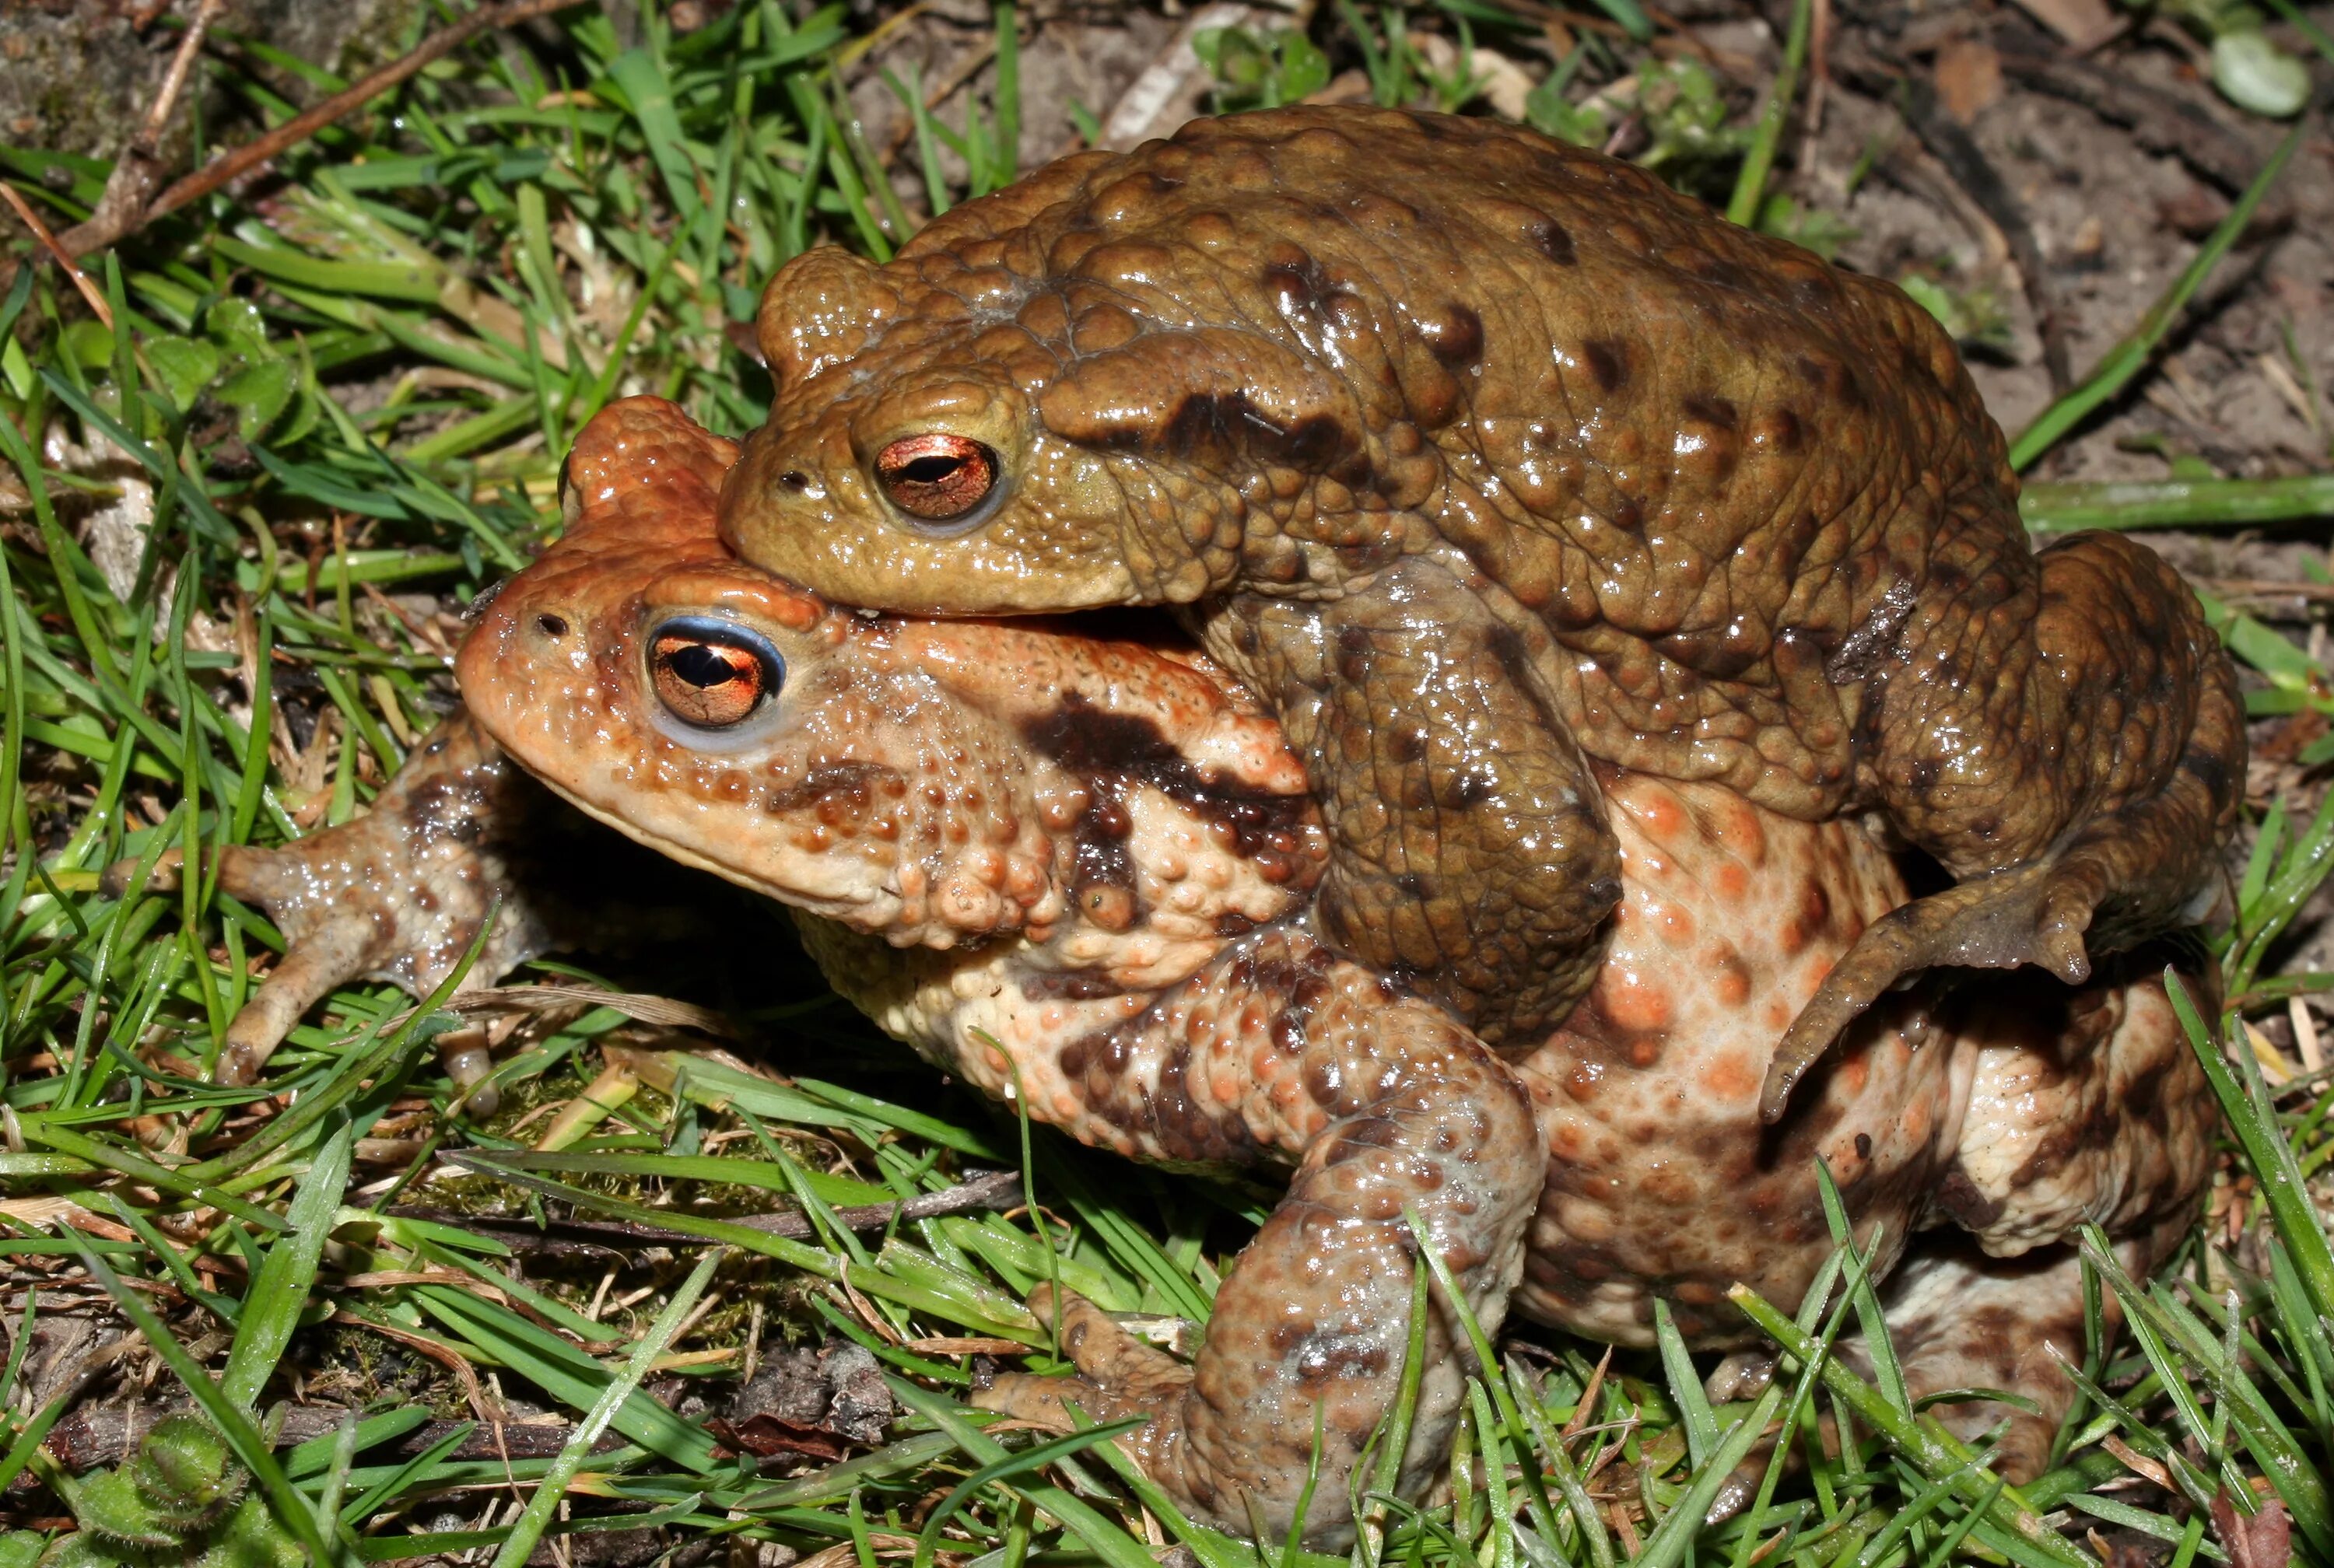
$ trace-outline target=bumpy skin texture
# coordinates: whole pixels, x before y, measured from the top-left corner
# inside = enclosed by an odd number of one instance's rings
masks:
[[[1183,606],[1213,651],[1287,722],[1334,831],[1320,918],[1338,946],[1432,990],[1494,1042],[1534,1042],[1590,984],[1617,891],[1612,836],[1583,760],[1715,786],[1805,822],[1871,804],[1958,877],[2036,867],[1889,926],[1836,977],[1786,1055],[1785,1080],[1894,978],[1929,963],[2043,964],[2076,980],[2088,957],[2168,926],[2218,862],[2243,771],[2232,673],[2186,592],[2139,547],[2102,536],[2030,553],[2001,441],[1943,332],[1902,293],[1724,222],[1634,168],[1488,121],[1351,109],[1293,109],[1203,120],[1130,154],[1079,154],[934,222],[882,268],[825,250],[790,263],[766,293],[758,326],[779,395],[723,495],[724,529],[743,557],[847,601],[921,613],[1030,612],[1134,602]],[[1002,476],[980,509],[937,526],[911,517],[874,476],[878,456],[904,438],[977,440]]]
[[[1353,1467],[1398,1389],[1415,1256],[1402,1210],[1415,1211],[1488,1329],[1509,1307],[1601,1339],[1649,1344],[1657,1298],[1697,1347],[1751,1342],[1722,1294],[1736,1280],[1794,1304],[1830,1246],[1812,1166],[1822,1156],[1889,1283],[1892,1323],[1914,1393],[1984,1385],[2032,1398],[2040,1414],[1976,1404],[1939,1412],[1966,1434],[2011,1419],[2000,1463],[2015,1478],[2034,1473],[2071,1392],[2045,1348],[2079,1351],[2083,1304],[2067,1235],[2096,1220],[2141,1270],[2186,1226],[2209,1159],[2209,1098],[2156,981],[2139,965],[2069,988],[2040,976],[1969,996],[1932,982],[1867,1011],[1779,1128],[1761,1123],[1759,1084],[1788,1022],[1866,930],[1906,899],[1896,863],[1862,822],[1797,821],[1728,788],[1595,766],[1621,888],[1610,951],[1581,1005],[1541,1041],[1495,1053],[1417,994],[1336,954],[1311,919],[1328,842],[1298,762],[1253,702],[1206,659],[1027,623],[924,622],[851,614],[736,563],[714,537],[713,486],[732,451],[652,399],[614,404],[578,439],[568,536],[487,606],[459,666],[474,724],[561,793],[632,835],[797,906],[806,943],[841,992],[947,1070],[1095,1145],[1181,1165],[1292,1169],[1290,1191],[1218,1293],[1204,1349],[1187,1365],[1133,1339],[1086,1302],[1033,1298],[1080,1371],[1075,1379],[1000,1378],[986,1402],[1031,1419],[1154,1417],[1131,1442],[1178,1505],[1233,1531],[1288,1527],[1320,1429],[1323,1469],[1307,1538],[1339,1544]],[[643,643],[676,615],[756,629],[783,649],[786,678],[766,714],[718,738],[674,728],[646,684]],[[1464,1352],[1439,1298],[1402,1490],[1416,1497],[1437,1475],[1463,1397]],[[309,840],[388,833],[454,753],[420,755],[379,817]],[[398,912],[337,901],[325,932]]]

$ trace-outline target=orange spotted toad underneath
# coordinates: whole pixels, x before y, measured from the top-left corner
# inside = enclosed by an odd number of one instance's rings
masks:
[[[2213,1130],[2201,1073],[2146,964],[2109,961],[2074,986],[2038,973],[1959,990],[1942,976],[1890,992],[1853,1019],[1774,1126],[1761,1120],[1760,1086],[1793,1016],[1908,895],[1892,843],[1857,817],[1804,820],[1727,781],[1671,777],[1581,756],[1617,887],[1594,974],[1558,1024],[1492,1048],[1435,1000],[1326,938],[1321,902],[1337,848],[1301,756],[1263,707],[1212,659],[1028,620],[933,620],[850,611],[736,560],[718,534],[715,496],[737,451],[654,399],[612,405],[583,432],[569,467],[567,534],[483,607],[458,663],[467,708],[420,749],[370,815],[277,851],[227,851],[221,885],[265,904],[294,943],[236,1029],[228,1071],[246,1077],[309,1000],[359,971],[425,988],[449,973],[499,893],[506,901],[481,968],[498,975],[545,942],[504,815],[513,763],[624,834],[795,907],[805,943],[840,992],[944,1070],[1092,1145],[1181,1167],[1286,1173],[1289,1190],[1221,1284],[1195,1360],[1170,1357],[1076,1297],[1031,1299],[1038,1322],[1059,1320],[1075,1377],[1001,1376],[981,1402],[1037,1421],[1151,1416],[1127,1445],[1181,1508],[1237,1534],[1289,1529],[1320,1447],[1307,1539],[1327,1547],[1349,1539],[1348,1483],[1401,1384],[1420,1227],[1488,1332],[1516,1313],[1605,1341],[1647,1345],[1658,1300],[1694,1346],[1741,1351],[1720,1375],[1756,1376],[1758,1337],[1724,1295],[1736,1282],[1796,1304],[1832,1248],[1815,1165],[1826,1161],[1878,1275],[1910,1391],[2006,1390],[2033,1404],[1948,1403],[1935,1412],[1965,1436],[2009,1422],[1995,1461],[2012,1478],[2035,1473],[2072,1393],[2050,1351],[2081,1352],[2083,1289],[2070,1236],[2097,1222],[2135,1270],[2156,1264],[2192,1222]],[[1439,1293],[1400,1490],[1418,1498],[1442,1471],[1465,1394],[1466,1340]]]

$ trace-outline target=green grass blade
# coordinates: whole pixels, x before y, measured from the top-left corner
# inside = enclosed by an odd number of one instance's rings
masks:
[[[656,1358],[662,1354],[704,1292],[727,1253],[719,1248],[707,1254],[661,1310],[629,1355],[624,1365],[568,1437],[495,1558],[495,1568],[523,1568],[586,1458],[624,1403],[641,1385]]]
[[[2039,532],[2166,527],[2236,527],[2334,516],[2334,475],[2315,474],[2269,478],[2070,483],[2032,482],[2022,486],[2019,510],[2027,528]]]
[[[1026,1481],[1019,1489],[1095,1553],[1108,1568],[1158,1568],[1147,1547],[1081,1499],[1050,1484]],[[1008,1452],[948,1400],[901,1378],[886,1374],[895,1399],[948,1434],[966,1454],[986,1466],[1008,1457]]]
[[[1926,1416],[1907,1418],[1877,1391],[1822,1351],[1818,1342],[1789,1318],[1740,1284],[1728,1294],[1763,1332],[1804,1365],[1820,1364],[1823,1384],[1869,1427],[1934,1480],[1962,1472],[1973,1458],[1967,1448]],[[2069,1568],[2089,1568],[2087,1559],[2050,1529],[2018,1490],[2005,1487],[1986,1510],[2011,1539],[2034,1550],[2037,1560]],[[1978,1494],[1969,1497],[1973,1505],[1985,1490],[1977,1472],[1969,1484]]]
[[[1634,1568],[1674,1568],[1688,1554],[1720,1489],[1738,1466],[1746,1459],[1780,1409],[1785,1390],[1779,1380],[1771,1381],[1749,1412],[1731,1427],[1712,1450],[1707,1464],[1697,1460],[1694,1478],[1632,1563]]]
[[[2259,1183],[2279,1237],[2315,1313],[2321,1321],[2334,1320],[2334,1256],[2290,1144],[2279,1130],[2273,1104],[2250,1052],[2238,1052],[2242,1087],[2176,974],[2167,968],[2165,980],[2175,1011]]]
[[[943,1528],[969,1500],[989,1485],[1027,1473],[1147,1425],[1149,1416],[1137,1416],[1066,1434],[981,1466],[950,1492],[932,1511],[918,1535],[913,1561],[914,1568],[931,1568]]]
[[[1764,200],[1767,180],[1796,91],[1808,46],[1813,10],[1811,0],[1794,0],[1782,63],[1769,88],[1768,93],[1727,207],[1728,221],[1745,227],[1755,224]]]
[[[301,1180],[286,1216],[291,1230],[269,1246],[263,1266],[245,1299],[228,1361],[219,1383],[223,1395],[246,1409],[254,1407],[297,1325],[349,1178],[355,1133],[354,1123],[344,1121],[319,1151],[307,1174]]]
[[[1678,1332],[1666,1302],[1657,1297],[1654,1303],[1654,1330],[1663,1366],[1670,1385],[1672,1398],[1683,1416],[1692,1464],[1698,1469],[1704,1466],[1720,1439],[1716,1419],[1682,1336]]]

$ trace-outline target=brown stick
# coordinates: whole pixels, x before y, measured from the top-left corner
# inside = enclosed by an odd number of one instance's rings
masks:
[[[2231,597],[2255,598],[2297,598],[2318,602],[2334,601],[2334,585],[2299,581],[2249,579],[2200,578],[2199,582],[2214,592]]]
[[[2034,314],[2045,371],[2053,395],[2061,395],[2072,385],[2071,359],[2066,318],[2057,289],[2022,203],[1970,135],[1943,112],[1926,78],[1910,79],[1898,109],[1915,133],[1964,191],[2001,231],[2011,249],[2030,308]]]
[[[225,11],[226,0],[204,0],[183,36],[135,142],[150,153],[158,149],[176,103],[191,76],[193,65],[207,33]]]
[[[155,219],[208,195],[265,164],[378,96],[406,81],[484,32],[509,27],[580,4],[584,0],[506,0],[483,6],[428,37],[404,55],[245,146],[225,153],[132,210],[108,211],[111,202],[103,202],[89,220],[56,237],[64,254],[76,257],[117,243]],[[171,77],[183,81],[178,63],[174,62]],[[207,25],[207,8],[196,27]],[[167,115],[167,100],[159,104]]]
[[[111,330],[114,322],[108,302],[44,222],[13,186],[0,181],[0,198],[5,198],[39,242],[65,272],[101,322]]]

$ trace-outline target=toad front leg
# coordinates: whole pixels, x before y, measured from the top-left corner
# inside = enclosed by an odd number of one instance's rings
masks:
[[[2044,967],[2071,986],[2088,977],[2094,959],[2195,919],[2194,900],[2214,890],[2243,786],[2245,735],[2233,670],[2188,589],[2158,556],[2118,535],[2089,533],[2047,549],[2030,562],[1948,541],[1873,677],[1880,688],[1866,717],[1877,753],[1869,766],[1882,803],[1905,836],[1964,880],[1957,886],[1905,906],[1871,928],[1801,1013],[1774,1056],[1761,1105],[1769,1121],[1780,1117],[1793,1083],[1863,1008],[1902,976],[1929,966]]]
[[[1331,862],[1318,896],[1323,932],[1368,967],[1402,976],[1452,1007],[1489,1044],[1535,1045],[1590,986],[1604,954],[1604,924],[1621,896],[1618,853],[1596,784],[1568,732],[1537,699],[1516,640],[1441,564],[1413,559],[1387,570],[1366,590],[1326,604],[1236,599],[1207,630],[1211,649],[1276,701],[1291,746],[1305,761],[1332,839]]]
[[[1416,1253],[1407,1211],[1450,1265],[1481,1326],[1495,1333],[1521,1267],[1523,1231],[1541,1188],[1546,1150],[1528,1093],[1505,1065],[1437,1008],[1409,998],[1295,930],[1265,932],[1127,1024],[1069,1044],[1054,1062],[1024,1063],[1033,1110],[1048,1102],[1045,1082],[1066,1078],[1085,1109],[1067,1126],[1084,1140],[1159,1159],[1243,1164],[1278,1158],[1298,1161],[1293,1186],[1217,1294],[1204,1346],[1190,1367],[1133,1340],[1086,1303],[1064,1303],[1062,1347],[1080,1369],[1076,1378],[1003,1377],[983,1399],[991,1408],[1058,1423],[1066,1400],[1099,1421],[1138,1413],[1155,1418],[1128,1445],[1179,1505],[1238,1534],[1261,1525],[1275,1539],[1291,1527],[1318,1443],[1318,1481],[1305,1534],[1328,1547],[1349,1538],[1345,1497],[1365,1448],[1394,1404],[1403,1377]],[[1425,1334],[1427,1361],[1399,1490],[1415,1498],[1434,1477],[1464,1398],[1458,1324],[1439,1293]],[[1050,1296],[1031,1308],[1050,1316]]]
[[[541,791],[510,765],[467,713],[457,713],[431,732],[365,813],[275,850],[227,845],[215,864],[222,890],[264,908],[287,939],[285,955],[228,1028],[215,1075],[223,1083],[249,1084],[307,1008],[344,983],[362,976],[392,983],[417,996],[428,995],[459,966],[500,899],[496,925],[465,981],[468,987],[485,986],[551,945],[543,910],[516,886],[505,854],[511,831]],[[484,1053],[448,1052],[448,1068],[467,1084],[484,1075]],[[159,867],[158,887],[174,886],[182,868],[174,851]],[[108,886],[118,891],[132,862],[111,869]]]

